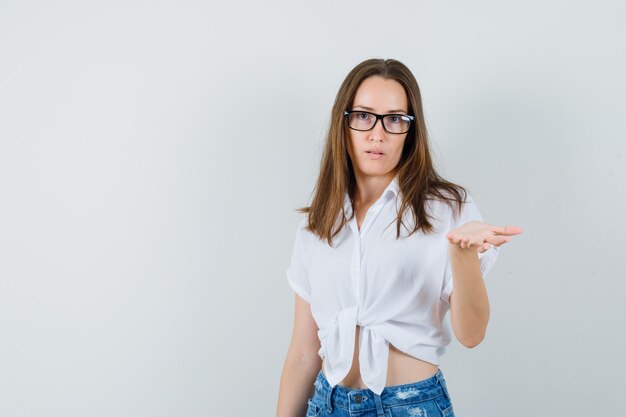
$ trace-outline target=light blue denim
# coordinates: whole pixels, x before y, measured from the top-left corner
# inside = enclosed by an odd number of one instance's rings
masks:
[[[455,417],[450,397],[442,372],[440,368],[437,373],[430,378],[412,383],[385,387],[379,396],[369,389],[350,388],[340,385],[331,388],[321,369],[314,383],[315,391],[314,396],[308,399],[306,417],[433,417],[440,416]]]

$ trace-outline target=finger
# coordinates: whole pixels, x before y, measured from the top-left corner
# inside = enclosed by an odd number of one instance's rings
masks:
[[[460,242],[460,238],[455,235],[448,235],[448,239],[450,243],[457,244]]]
[[[481,245],[478,249],[478,252],[481,253],[483,253],[487,251],[488,250],[488,246],[487,248],[486,244]]]
[[[494,246],[499,246],[505,243],[506,243],[510,242],[511,238],[506,236],[493,236],[486,240],[488,242]]]
[[[511,236],[521,234],[523,231],[521,227],[509,225],[510,226],[503,226],[505,227],[497,226],[492,226],[492,231],[498,234],[498,235],[502,235]]]
[[[466,241],[467,237],[462,235],[458,235],[458,237],[456,237],[452,238],[453,242],[453,243],[457,244],[462,247]]]

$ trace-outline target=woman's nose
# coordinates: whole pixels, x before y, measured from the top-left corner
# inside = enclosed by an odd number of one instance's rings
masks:
[[[369,138],[369,140],[382,140],[382,137],[383,139],[385,133],[382,122],[382,119],[378,119],[380,120],[377,120],[374,126],[370,131]]]

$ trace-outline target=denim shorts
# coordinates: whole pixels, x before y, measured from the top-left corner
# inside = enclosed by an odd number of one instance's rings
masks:
[[[314,395],[308,399],[306,417],[321,417],[325,416],[340,417],[431,417],[439,416],[455,417],[451,401],[442,371],[439,369],[436,374],[427,379],[412,383],[385,387],[379,396],[367,388],[353,388],[337,385],[331,388],[321,369],[314,383],[315,389]]]

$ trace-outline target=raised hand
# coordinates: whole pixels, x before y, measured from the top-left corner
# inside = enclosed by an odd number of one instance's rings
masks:
[[[478,221],[471,221],[449,232],[446,236],[450,243],[457,245],[463,249],[471,248],[475,248],[481,253],[487,250],[492,246],[499,246],[510,241],[512,236],[517,235],[522,233],[522,228],[517,226],[494,226]]]

